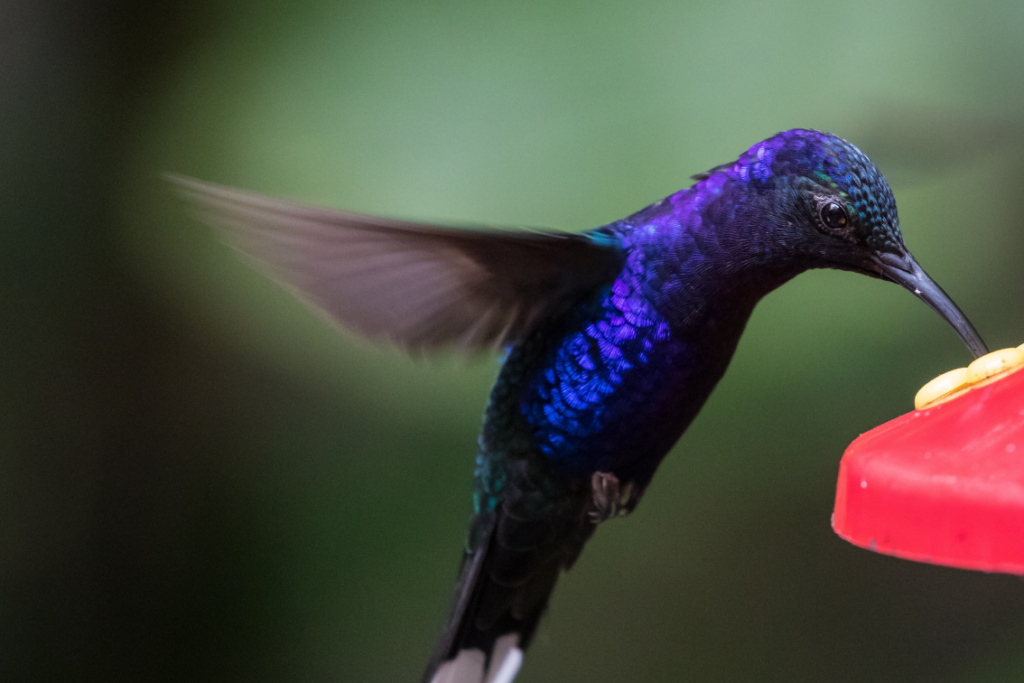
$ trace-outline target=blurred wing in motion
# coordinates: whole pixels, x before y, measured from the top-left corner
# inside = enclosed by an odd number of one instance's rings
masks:
[[[622,266],[621,253],[616,246],[587,235],[486,229],[461,230],[299,205],[172,174],[168,178],[194,206],[202,220],[221,230],[225,240],[307,301],[347,327],[373,339],[387,339],[408,351],[431,350],[447,346],[470,350],[501,346],[522,338],[539,320],[560,314],[614,278]]]

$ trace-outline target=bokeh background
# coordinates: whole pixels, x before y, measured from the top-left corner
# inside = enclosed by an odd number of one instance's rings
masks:
[[[908,245],[996,348],[1023,342],[1024,4],[873,0],[861,3],[783,2],[340,2],[336,0],[207,0],[34,2],[5,0],[0,7],[0,675],[4,681],[302,681],[387,682],[417,680],[447,610],[466,522],[476,431],[497,361],[436,358],[418,362],[336,332],[238,260],[172,198],[158,175],[167,170],[324,205],[407,218],[584,229],[613,221],[690,183],[688,176],[725,161],[778,130],[800,126],[831,130],[859,144],[892,180]],[[969,358],[939,317],[900,288],[845,273],[813,271],[774,293],[757,309],[727,375],[630,518],[604,525],[558,589],[521,675],[522,681],[1019,681],[1024,675],[1024,581],[915,564],[860,551],[832,535],[829,523],[839,456],[856,435],[909,409],[920,384]]]

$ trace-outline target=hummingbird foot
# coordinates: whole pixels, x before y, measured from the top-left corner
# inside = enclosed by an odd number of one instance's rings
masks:
[[[592,488],[591,505],[588,514],[590,520],[593,524],[598,524],[614,517],[627,515],[635,507],[636,499],[632,482],[622,485],[619,480],[614,474],[605,472],[595,472],[591,479]]]

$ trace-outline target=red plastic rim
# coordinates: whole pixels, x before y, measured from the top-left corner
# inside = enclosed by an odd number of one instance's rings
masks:
[[[904,415],[860,436],[847,449],[841,461],[832,526],[838,535],[855,545],[906,559],[977,570],[1024,574],[1024,371],[1016,371],[937,406]]]

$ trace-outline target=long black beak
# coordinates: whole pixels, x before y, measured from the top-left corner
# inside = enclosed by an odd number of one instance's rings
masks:
[[[988,348],[970,322],[962,312],[943,290],[925,273],[912,256],[908,254],[900,255],[882,253],[874,256],[872,260],[882,277],[903,286],[927,304],[954,328],[961,339],[976,358],[988,353]]]

